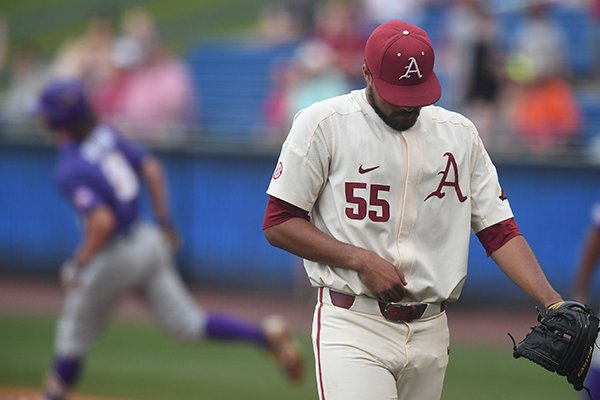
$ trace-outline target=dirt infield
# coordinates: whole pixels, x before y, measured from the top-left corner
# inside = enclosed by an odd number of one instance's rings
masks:
[[[34,389],[29,388],[15,387],[10,387],[4,388],[0,387],[0,400],[38,400],[38,391]],[[85,396],[81,395],[73,394],[68,398],[71,400],[127,400],[122,398],[113,398]]]
[[[276,313],[286,316],[295,330],[300,331],[309,330],[312,317],[313,299],[285,299],[280,297],[255,294],[247,294],[241,295],[232,290],[218,290],[192,289],[192,293],[199,305],[204,309],[230,313],[250,321],[259,321],[268,314]],[[41,314],[58,314],[63,298],[63,291],[57,282],[4,278],[0,278],[0,312],[34,313]],[[125,296],[116,304],[114,309],[116,317],[131,320],[139,319],[146,320],[151,317],[145,303],[133,293]]]
[[[192,293],[200,306],[207,310],[227,312],[250,321],[258,321],[268,314],[274,313],[283,315],[288,318],[294,330],[301,332],[310,332],[315,297],[312,292],[292,295],[285,297],[269,296],[265,294],[242,294],[229,290],[192,289]],[[452,341],[480,344],[510,345],[509,332],[516,338],[523,338],[535,321],[535,313],[532,305],[506,307],[502,309],[478,308],[467,308],[459,302],[449,306],[447,310]],[[12,279],[3,277],[0,281],[0,312],[58,313],[62,300],[63,293],[59,285],[55,282]],[[134,295],[128,295],[117,304],[115,311],[117,318],[136,319],[149,319],[150,315],[144,303]]]

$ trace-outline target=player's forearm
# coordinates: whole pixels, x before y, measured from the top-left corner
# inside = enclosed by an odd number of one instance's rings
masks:
[[[103,248],[107,241],[96,236],[87,236],[82,239],[79,245],[74,258],[75,263],[77,266],[81,266],[85,265],[91,261],[95,255]]]
[[[351,245],[339,241],[325,234],[309,222],[301,218],[292,218],[284,222],[264,230],[264,234],[270,244],[292,253],[302,258],[321,263],[334,266],[351,269],[358,271],[366,264],[365,258],[367,251]]]
[[[582,257],[574,282],[573,291],[575,296],[581,300],[587,297],[587,290],[598,262],[600,255],[600,231],[594,226],[589,233],[583,249]]]
[[[147,185],[150,198],[156,220],[160,223],[170,223],[170,217],[169,206],[167,196],[167,186],[163,169],[159,161],[155,157],[151,156],[146,159],[142,167],[142,172]]]
[[[555,291],[548,281],[535,256],[525,239],[521,236],[517,236],[509,241],[491,255],[494,261],[511,280],[531,297],[536,300],[545,307],[562,299],[560,295]]]

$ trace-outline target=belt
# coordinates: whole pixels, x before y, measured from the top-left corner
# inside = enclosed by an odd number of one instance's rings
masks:
[[[329,293],[329,298],[332,305],[353,311],[377,315],[381,315],[387,320],[393,322],[408,322],[433,316],[438,314],[445,310],[446,302],[434,303],[421,303],[404,305],[395,303],[385,303],[369,297],[363,296],[358,296],[342,293],[326,288],[319,289]],[[323,296],[324,301],[327,301],[327,296]]]

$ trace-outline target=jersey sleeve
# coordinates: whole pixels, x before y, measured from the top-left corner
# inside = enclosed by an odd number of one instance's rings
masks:
[[[91,185],[85,181],[86,180],[79,176],[74,176],[72,175],[59,178],[58,185],[61,191],[70,203],[73,208],[80,214],[85,215],[94,209],[104,201],[101,198]]]
[[[321,119],[315,117],[313,112],[304,110],[296,116],[288,137],[284,143],[267,191],[268,194],[306,211],[311,211],[325,183],[331,157],[331,148],[320,126]]]
[[[590,213],[590,219],[592,224],[596,230],[600,230],[600,200],[598,200],[592,205]]]
[[[263,223],[263,230],[280,224],[292,218],[301,218],[310,221],[310,218],[308,212],[304,210],[272,196],[269,196]]]
[[[471,227],[476,234],[486,228],[508,219],[513,218],[513,214],[508,199],[504,193],[499,182],[497,171],[474,127],[473,128],[474,139],[471,154],[471,190],[472,198]]]
[[[486,255],[489,256],[494,252],[499,249],[510,240],[515,237],[522,235],[514,218],[510,218],[510,219],[497,223],[478,232],[477,236],[486,251]]]

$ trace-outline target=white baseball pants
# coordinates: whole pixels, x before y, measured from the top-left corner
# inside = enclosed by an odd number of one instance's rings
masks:
[[[389,322],[380,315],[362,313],[334,306],[329,297],[329,290],[320,290],[313,321],[312,335],[316,369],[317,387],[320,400],[431,400],[440,399],[449,355],[449,333],[446,314],[442,312],[434,316],[405,323]]]
[[[104,329],[111,314],[111,307],[118,298],[128,290],[137,289],[144,300],[148,302],[152,312],[161,326],[175,336],[185,340],[198,340],[201,335],[205,316],[185,287],[176,270],[167,244],[160,230],[153,225],[139,224],[127,235],[117,238],[103,250],[82,270],[76,287],[68,290],[58,322],[55,343],[55,355],[63,357],[77,357],[84,356]]]

